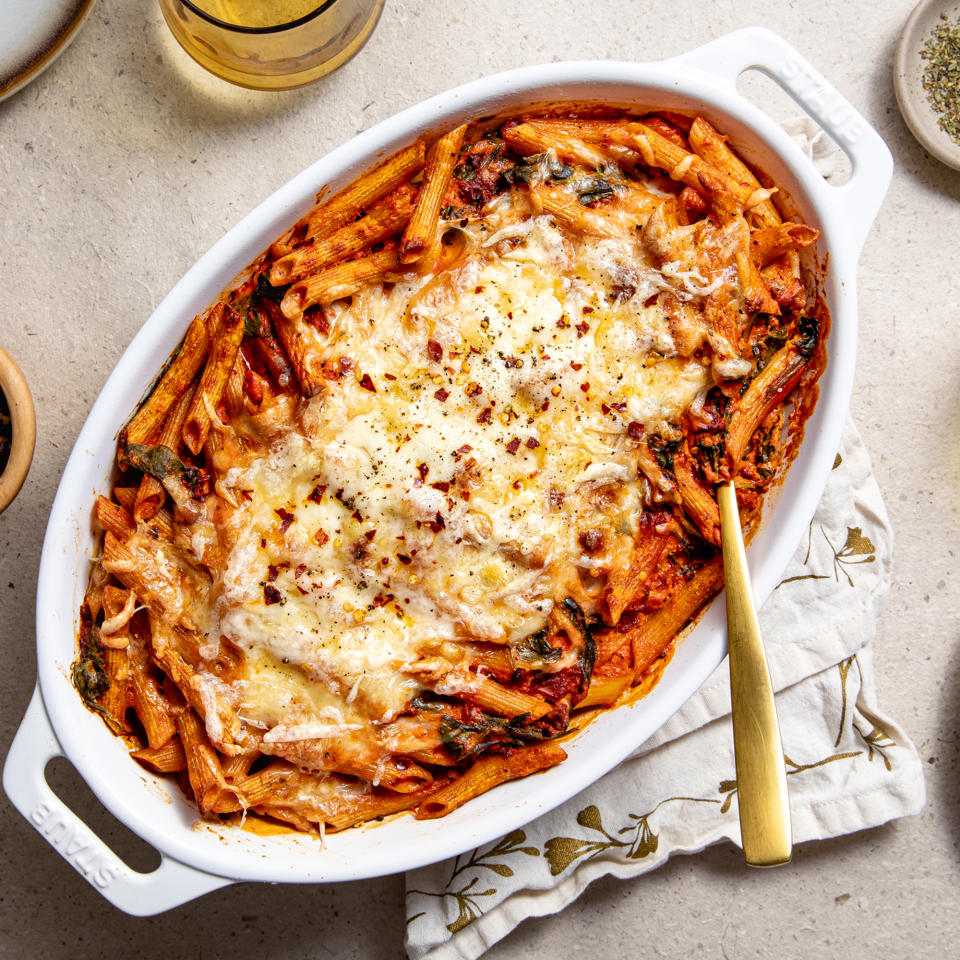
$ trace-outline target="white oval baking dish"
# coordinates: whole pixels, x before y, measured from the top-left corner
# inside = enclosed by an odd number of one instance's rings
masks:
[[[75,657],[77,615],[95,546],[91,522],[93,492],[106,490],[114,459],[114,435],[190,322],[266,246],[311,205],[315,193],[323,184],[337,187],[423,131],[546,101],[596,101],[629,106],[701,111],[728,135],[739,151],[782,184],[797,203],[806,221],[822,230],[821,253],[830,253],[824,289],[833,319],[820,400],[778,502],[750,548],[756,598],[762,602],[775,586],[814,512],[835,457],[853,383],[856,336],[856,267],[861,247],[889,185],[893,162],[883,141],[829,83],[781,38],[763,28],[738,31],[675,59],[655,64],[601,62],[559,63],[521,69],[481,79],[429,99],[366,131],[320,160],[273,194],[201,257],[163,301],[127,349],[96,402],[69,459],[51,512],[40,566],[37,602],[39,685],[6,760],[3,781],[8,796],[28,820],[99,891],[122,910],[139,915],[155,914],[233,881],[326,882],[358,879],[402,871],[461,853],[525,823],[584,789],[638,747],[692,695],[726,654],[723,602],[716,602],[678,648],[660,683],[647,698],[601,716],[569,742],[569,760],[543,774],[503,785],[440,820],[418,821],[409,816],[327,837],[325,850],[311,837],[260,837],[238,829],[196,824],[198,815],[172,782],[152,775],[133,762],[97,716],[87,711],[69,681],[69,665]],[[780,127],[735,91],[736,78],[746,69],[759,68],[788,92],[846,150],[853,168],[848,183],[830,187]],[[66,755],[108,810],[163,854],[161,867],[149,875],[125,866],[49,789],[43,774],[50,757]]]

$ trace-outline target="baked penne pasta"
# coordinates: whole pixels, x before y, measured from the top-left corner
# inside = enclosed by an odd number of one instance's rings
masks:
[[[147,771],[177,777],[204,817],[319,833],[402,813],[439,818],[499,784],[553,767],[567,756],[558,742],[600,711],[651,689],[669,662],[673,648],[723,584],[715,485],[733,480],[747,537],[757,528],[766,492],[786,470],[814,404],[829,324],[811,273],[818,231],[781,215],[778,189],[749,167],[705,118],[653,113],[639,115],[572,108],[464,125],[405,148],[307,213],[187,330],[183,343],[118,440],[123,479],[93,505],[104,543],[84,598],[73,684]]]

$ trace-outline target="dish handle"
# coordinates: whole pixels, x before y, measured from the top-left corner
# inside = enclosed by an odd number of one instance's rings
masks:
[[[846,153],[852,165],[852,174],[845,184],[835,187],[822,180],[816,185],[826,203],[840,208],[851,242],[853,254],[857,259],[885,196],[893,171],[892,156],[884,141],[857,110],[792,46],[776,33],[765,28],[751,27],[736,31],[677,57],[675,61],[710,73],[735,88],[738,77],[748,69],[757,69],[779,85]]]
[[[50,760],[64,754],[50,723],[38,686],[7,756],[3,771],[3,787],[12,803],[49,844],[98,892],[122,911],[135,916],[147,916],[163,912],[233,882],[229,879],[205,873],[162,854],[160,867],[150,873],[141,873],[130,868],[51,790],[43,774]]]

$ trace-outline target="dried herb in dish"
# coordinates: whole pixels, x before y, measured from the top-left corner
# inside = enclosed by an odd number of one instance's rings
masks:
[[[937,115],[940,128],[950,136],[956,143],[960,145],[960,20],[949,21],[946,14],[942,12],[941,21],[925,41],[921,56],[927,63],[921,80],[929,102]]]

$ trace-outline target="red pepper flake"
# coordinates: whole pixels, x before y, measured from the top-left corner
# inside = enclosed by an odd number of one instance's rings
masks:
[[[492,416],[492,407],[485,407],[477,416],[475,421],[479,424],[483,424],[491,422]]]
[[[482,292],[484,288],[481,284],[475,288],[475,294],[478,294]]]
[[[276,587],[269,583],[264,583],[264,599],[265,605],[272,605],[283,602],[283,598],[281,593]]]
[[[384,373],[385,380],[386,379],[392,381],[396,381],[397,379],[398,378],[394,375],[389,373]]]
[[[451,485],[448,481],[438,481],[430,485],[432,489],[438,490],[443,493],[448,493]]]
[[[275,513],[281,518],[280,529],[280,533],[285,533],[295,518],[293,514],[288,511],[284,508],[275,509]]]
[[[318,504],[321,502],[328,486],[324,485],[316,485],[307,498],[311,502]]]
[[[517,490],[521,489],[521,480],[517,480],[512,483],[513,488]]]
[[[405,565],[409,565],[412,562],[411,557],[405,554],[401,554],[397,553],[397,559]]]
[[[369,374],[363,374],[358,381],[360,387],[371,392],[376,393],[376,388]]]
[[[295,570],[295,578],[298,578],[303,575],[307,568],[305,564],[299,564]]]
[[[442,346],[436,341],[431,339],[427,341],[427,353],[430,360],[434,362],[438,363],[443,359],[443,353]]]
[[[515,437],[509,441],[506,445],[507,451],[511,454],[515,454],[519,448],[521,443],[520,439]]]
[[[354,510],[351,515],[357,522],[363,522],[363,517],[359,510]]]
[[[549,501],[551,508],[559,510],[562,506],[564,501],[564,492],[555,488],[551,488],[549,492]]]
[[[546,412],[549,408],[550,402],[548,401],[544,401],[540,408],[542,412]]]
[[[580,339],[588,333],[590,329],[589,323],[584,321],[576,325],[577,334],[577,338]]]
[[[278,576],[279,568],[277,565],[270,564],[268,568],[267,582],[274,582]]]
[[[417,465],[418,478],[414,482],[414,487],[421,487],[429,472],[429,468],[424,462]]]
[[[591,314],[595,312],[593,307],[589,306],[584,306],[582,309],[582,314],[586,315]]]
[[[314,541],[321,547],[325,545],[329,540],[330,538],[322,528],[318,528],[313,537]]]
[[[589,390],[590,386],[589,382],[585,382],[580,385],[581,392],[582,391],[586,394]]]
[[[510,310],[507,314],[508,319],[512,320],[513,318],[513,312],[511,311]]]
[[[445,402],[448,398],[450,394],[447,390],[441,387],[434,393],[434,397],[441,402]]]
[[[644,433],[644,425],[636,421],[632,421],[628,424],[627,433],[630,438],[637,441],[643,439]]]
[[[627,406],[626,401],[617,401],[610,405],[612,410],[619,412],[625,411]]]
[[[557,328],[562,329],[569,328],[570,324],[568,320],[564,314],[557,320],[556,324]]]
[[[374,598],[372,602],[374,607],[381,607],[385,606],[393,600],[394,600],[394,594],[389,594],[378,593]]]
[[[457,452],[461,454],[465,454],[471,452],[473,448],[468,444],[464,444],[460,447],[459,447]]]
[[[482,391],[482,386],[475,382],[469,382],[464,389],[467,396],[472,397],[479,395]]]
[[[608,415],[610,412],[610,407],[605,403],[601,403],[601,410],[604,415]]]
[[[658,299],[660,293],[656,292],[644,300],[643,305],[646,309],[654,305]]]
[[[578,372],[582,369],[583,365],[577,362],[571,361],[570,365],[573,370]]]
[[[372,542],[375,537],[376,533],[376,529],[372,529],[365,532],[364,535],[368,542]]]
[[[437,512],[434,521],[430,521],[429,525],[434,533],[438,533],[445,528],[445,522],[440,512]]]
[[[531,450],[536,449],[540,445],[538,440],[530,436],[525,442],[526,447]]]

